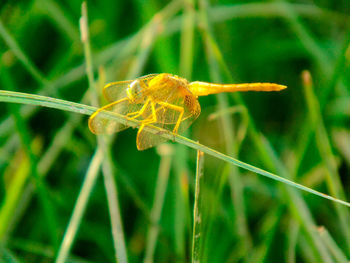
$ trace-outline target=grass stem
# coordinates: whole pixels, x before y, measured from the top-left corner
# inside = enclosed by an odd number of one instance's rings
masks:
[[[201,262],[202,248],[201,250],[202,237],[203,233],[201,227],[202,218],[201,197],[201,188],[200,186],[202,182],[204,162],[204,153],[198,150],[197,153],[197,162],[196,171],[195,190],[194,203],[193,216],[193,223],[192,246],[192,263],[197,263]]]

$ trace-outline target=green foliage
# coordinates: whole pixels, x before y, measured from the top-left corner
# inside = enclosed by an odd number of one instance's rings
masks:
[[[248,1],[239,2],[198,0],[168,1],[89,1],[81,11],[81,1],[34,0],[30,1],[4,1],[0,6],[0,175],[0,260],[6,262],[197,262],[345,262],[350,259],[350,212],[346,201],[350,196],[350,132],[349,128],[350,82],[350,21],[348,17],[350,7],[346,1]],[[97,137],[88,131],[87,118],[103,101],[101,90],[105,83],[160,72],[177,74],[192,80],[228,83],[255,82],[273,82],[287,85],[288,89],[278,93],[225,94],[200,98],[202,113],[185,136],[160,135],[176,141],[142,152],[136,150],[134,129],[129,129],[111,137]],[[196,159],[196,153],[191,148],[205,152],[205,158]],[[265,179],[258,174],[280,181]],[[113,115],[119,122],[123,117]]]

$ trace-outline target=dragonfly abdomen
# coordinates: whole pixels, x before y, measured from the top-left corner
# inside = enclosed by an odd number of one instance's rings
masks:
[[[216,84],[204,82],[200,82],[196,81],[189,84],[189,88],[192,93],[197,96],[204,96],[212,94],[216,94],[224,92],[250,91],[278,91],[282,90],[286,88],[286,86],[272,83],[255,83],[233,84]]]

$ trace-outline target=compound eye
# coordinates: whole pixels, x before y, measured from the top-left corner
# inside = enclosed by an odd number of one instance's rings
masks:
[[[135,94],[139,93],[141,89],[140,82],[139,80],[137,80],[133,81],[130,85],[130,88],[133,94]]]

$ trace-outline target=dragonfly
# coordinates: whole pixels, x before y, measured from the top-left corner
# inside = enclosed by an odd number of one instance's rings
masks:
[[[201,113],[201,108],[197,97],[226,92],[249,91],[279,91],[287,88],[287,86],[271,83],[218,84],[198,81],[191,82],[176,75],[165,73],[159,74],[151,74],[131,80],[112,82],[106,85],[103,89],[103,95],[109,103],[99,109],[90,116],[88,125],[92,133],[97,134],[110,134],[119,132],[129,127],[127,124],[123,124],[106,117],[105,111],[119,114],[128,120],[135,120],[139,121],[139,127],[136,140],[137,149],[141,151],[155,146],[168,140],[165,138],[147,131],[146,126],[151,125],[167,130],[175,134],[186,130]]]

